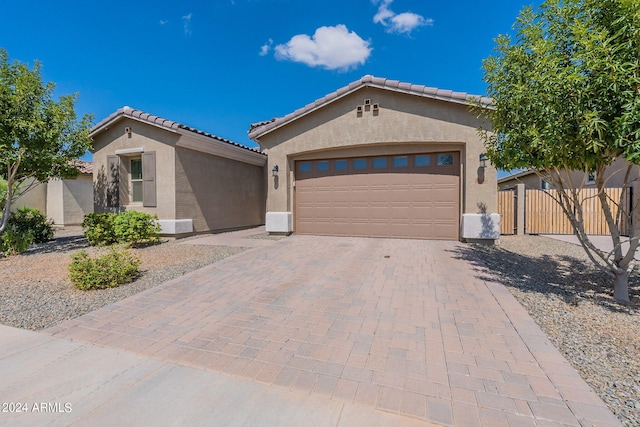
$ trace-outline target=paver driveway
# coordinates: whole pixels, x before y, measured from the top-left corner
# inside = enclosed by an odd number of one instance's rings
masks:
[[[302,236],[294,236],[275,242],[260,242],[255,248],[46,331],[54,335],[123,350],[200,369],[210,370],[291,390],[365,405],[438,424],[463,426],[538,425],[620,425],[617,420],[553,346],[503,286],[483,280],[484,274],[465,245],[454,242]],[[243,233],[207,237],[189,244],[241,244]]]

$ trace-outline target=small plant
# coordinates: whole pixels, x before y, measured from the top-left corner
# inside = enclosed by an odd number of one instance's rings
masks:
[[[33,232],[29,231],[20,230],[10,224],[5,230],[0,237],[0,250],[7,256],[12,256],[20,254],[26,251],[33,242]]]
[[[119,243],[127,243],[131,245],[150,244],[159,243],[158,233],[160,232],[160,226],[157,221],[157,216],[135,211],[126,211],[117,215],[113,221],[113,227],[115,235]]]
[[[83,290],[112,288],[132,281],[138,275],[140,262],[135,256],[125,249],[121,248],[111,247],[107,253],[94,257],[89,256],[85,250],[80,251],[72,256],[72,261],[68,267],[69,279],[76,288]]]
[[[14,212],[9,219],[9,224],[17,231],[23,233],[32,232],[33,243],[43,243],[52,240],[54,236],[53,220],[47,218],[43,213],[36,209],[25,207],[23,207]]]
[[[114,243],[118,240],[115,235],[113,222],[116,215],[112,213],[92,213],[85,215],[82,225],[85,237],[86,237],[90,245],[109,245]]]

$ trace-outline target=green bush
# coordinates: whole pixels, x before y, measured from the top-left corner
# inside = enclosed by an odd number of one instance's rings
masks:
[[[53,220],[47,218],[43,213],[36,209],[25,207],[23,207],[14,212],[9,219],[9,225],[13,227],[17,231],[23,233],[32,232],[33,243],[43,243],[52,240],[54,236]]]
[[[128,251],[121,248],[111,247],[108,252],[93,258],[84,250],[78,252],[72,256],[72,261],[68,268],[69,278],[75,287],[82,290],[112,288],[132,281],[139,272],[140,261]]]
[[[157,216],[135,211],[126,211],[119,214],[114,218],[113,223],[114,232],[118,242],[133,245],[158,243],[160,241],[158,234],[160,231],[160,226],[157,221]]]
[[[9,225],[4,231],[0,237],[0,248],[1,252],[8,256],[12,256],[20,254],[26,251],[33,242],[34,238],[32,232],[28,230],[26,231],[17,229],[15,226]]]
[[[116,215],[112,213],[91,213],[85,215],[82,224],[84,234],[90,245],[109,245],[114,243],[118,240],[115,235],[113,222]]]

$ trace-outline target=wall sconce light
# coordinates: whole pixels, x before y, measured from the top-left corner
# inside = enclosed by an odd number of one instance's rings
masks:
[[[486,168],[486,164],[487,160],[489,160],[485,153],[481,153],[479,156],[480,166],[480,168]]]
[[[273,177],[277,177],[278,175],[279,169],[278,165],[275,165],[272,170],[272,175]]]

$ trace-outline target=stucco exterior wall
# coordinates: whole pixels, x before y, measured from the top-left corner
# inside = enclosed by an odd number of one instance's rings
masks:
[[[369,87],[364,87],[355,92],[261,136],[259,142],[264,151],[268,155],[267,212],[293,211],[294,203],[293,197],[294,161],[308,158],[327,158],[352,155],[360,156],[382,154],[446,151],[459,151],[461,155],[461,213],[497,212],[496,170],[488,164],[482,177],[478,158],[483,151],[483,145],[476,132],[481,122],[463,105]],[[379,104],[379,113],[365,108],[362,114],[356,113],[356,105],[362,105],[365,98]],[[277,180],[271,177],[270,171],[276,164],[280,168]]]
[[[47,183],[38,183],[32,188],[17,199],[11,206],[11,210],[14,211],[23,207],[35,208],[41,212],[46,214],[47,202]],[[28,184],[35,181],[31,179],[26,183]]]
[[[65,180],[55,179],[48,182],[47,208],[47,216],[55,221],[53,222],[58,225],[78,225],[82,223],[85,214],[93,212],[93,183],[91,175],[80,175],[74,179],[67,179]]]
[[[96,212],[107,211],[105,188],[107,172],[107,156],[114,155],[120,150],[141,149],[147,152],[152,151],[156,152],[156,179],[157,207],[145,207],[140,203],[130,203],[129,161],[132,156],[139,156],[141,153],[126,154],[120,155],[120,176],[119,185],[120,205],[127,210],[134,210],[156,215],[162,220],[175,220],[175,161],[174,148],[181,135],[176,132],[127,118],[116,122],[108,129],[94,136],[93,172],[93,180],[95,188],[94,208]],[[131,135],[125,132],[125,127],[131,127]]]
[[[192,219],[194,232],[203,232],[255,226],[263,224],[265,215],[264,184],[264,171],[263,167],[191,150],[177,146],[175,155],[176,187],[176,219]]]

